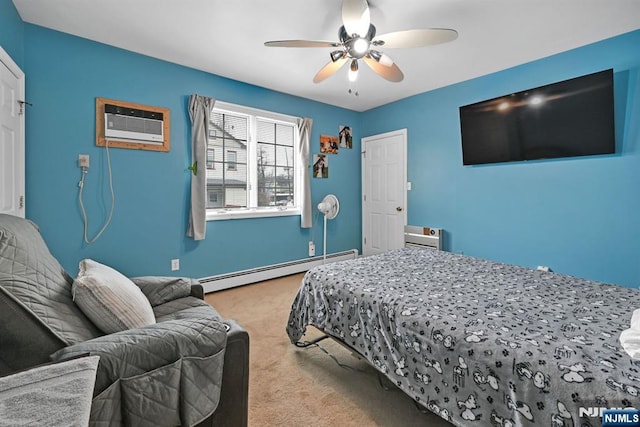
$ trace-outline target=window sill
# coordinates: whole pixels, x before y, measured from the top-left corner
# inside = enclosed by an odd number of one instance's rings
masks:
[[[211,209],[207,210],[206,220],[209,221],[224,220],[258,218],[275,217],[301,215],[301,211],[300,208],[288,208],[286,209],[241,209],[231,210]]]

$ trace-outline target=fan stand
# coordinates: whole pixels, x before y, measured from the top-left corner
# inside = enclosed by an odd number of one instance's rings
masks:
[[[326,257],[327,251],[326,247],[327,239],[327,213],[322,216],[324,217],[323,236],[323,264],[327,263],[326,262]]]

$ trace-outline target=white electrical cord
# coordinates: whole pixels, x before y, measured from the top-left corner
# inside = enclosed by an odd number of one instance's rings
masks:
[[[83,191],[85,179],[89,169],[85,166],[82,167],[82,174],[81,179],[78,184],[79,188],[78,198],[84,224],[84,241],[88,244],[92,244],[99,239],[111,221],[113,214],[115,202],[115,196],[113,188],[111,163],[109,149],[109,142],[107,139],[105,143],[109,177],[109,183],[111,195],[111,208],[107,220],[97,234],[91,239],[88,238],[88,220],[83,201]]]

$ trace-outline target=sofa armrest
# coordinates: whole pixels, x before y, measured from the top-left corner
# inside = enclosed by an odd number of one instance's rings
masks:
[[[227,342],[221,391],[219,404],[215,412],[197,427],[246,427],[248,423],[248,398],[249,376],[249,333],[233,320],[224,320],[229,328]]]
[[[130,278],[143,292],[149,301],[152,307],[177,299],[186,297],[192,295],[192,285],[200,286],[198,281],[195,279],[180,277],[144,276]]]
[[[225,351],[227,336],[225,324],[215,318],[197,318],[195,319],[177,319],[161,322],[141,328],[132,329],[99,337],[63,348],[52,355],[51,359],[55,361],[84,353],[101,356],[95,385],[94,396],[99,394],[117,380],[134,377],[173,363],[182,358],[205,358]]]
[[[201,300],[204,300],[204,289],[202,285],[198,282],[196,281],[198,283],[193,284],[191,288],[191,296],[193,296]]]

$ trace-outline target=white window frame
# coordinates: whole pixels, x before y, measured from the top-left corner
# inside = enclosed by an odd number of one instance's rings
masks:
[[[294,180],[294,198],[296,205],[292,206],[233,208],[207,208],[207,221],[214,220],[221,220],[255,218],[301,215],[302,185],[302,174],[306,172],[306,166],[301,163],[299,148],[300,141],[297,125],[297,117],[220,101],[216,101],[213,111],[237,115],[242,115],[248,117],[247,163],[249,202],[249,206],[257,206],[258,193],[257,188],[257,119],[264,119],[293,127],[294,135],[294,144],[293,148],[295,161],[294,166],[295,173]]]

